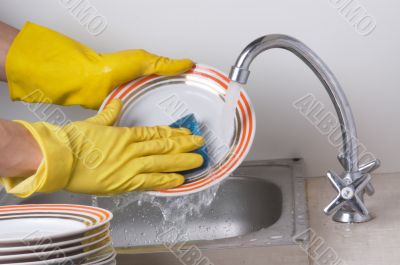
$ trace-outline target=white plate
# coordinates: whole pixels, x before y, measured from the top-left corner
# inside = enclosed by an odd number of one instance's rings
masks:
[[[0,247],[10,246],[35,245],[47,239],[52,241],[65,238],[69,240],[73,237],[82,236],[80,235],[107,224],[112,218],[112,213],[106,210],[90,206],[59,204],[39,204],[35,205],[26,205],[0,206]],[[49,217],[37,218],[31,214],[54,215]],[[70,220],[57,215],[70,215]],[[79,215],[84,216],[82,219],[76,218]],[[82,220],[93,220],[90,222],[86,222]],[[12,216],[21,216],[13,219]],[[12,219],[7,219],[9,217]]]
[[[4,264],[27,265],[44,265],[61,264],[65,265],[82,264],[86,263],[85,259],[90,260],[95,260],[97,256],[102,256],[109,253],[113,253],[114,249],[111,246],[112,243],[111,240],[104,240],[99,246],[94,249],[81,253],[73,255],[60,258],[42,260],[40,261],[30,261],[26,262],[19,260],[12,260],[11,263],[1,263]]]
[[[242,162],[250,149],[255,133],[255,117],[251,102],[245,91],[241,90],[233,128],[226,128],[227,139],[221,139],[219,135],[222,110],[224,106],[226,92],[230,79],[220,71],[204,65],[197,65],[193,70],[178,76],[167,77],[152,75],[125,84],[115,89],[107,98],[100,109],[100,111],[113,99],[118,98],[123,101],[123,108],[116,125],[122,127],[168,125],[190,113],[194,113],[202,128],[211,162],[209,168],[196,173],[180,187],[150,193],[157,196],[175,196],[193,193],[207,188],[219,182],[230,175]]]
[[[42,260],[48,258],[64,256],[69,256],[68,253],[75,252],[81,250],[85,253],[84,248],[89,248],[99,244],[103,241],[111,241],[110,233],[106,231],[106,234],[90,242],[66,248],[61,248],[51,249],[46,251],[42,251],[38,250],[31,253],[16,254],[10,255],[0,255],[0,263],[6,263],[10,261],[17,260],[22,260],[20,261],[29,260]]]
[[[78,237],[70,240],[66,240],[58,242],[53,242],[45,244],[44,244],[46,241],[40,243],[44,243],[43,244],[33,245],[27,245],[12,247],[0,247],[0,255],[7,255],[19,253],[25,253],[35,251],[39,251],[45,249],[49,249],[62,248],[62,247],[80,243],[84,241],[89,240],[98,236],[106,233],[109,229],[109,224],[106,224],[106,225],[97,231],[93,230],[94,233],[84,233],[89,235],[81,237]]]

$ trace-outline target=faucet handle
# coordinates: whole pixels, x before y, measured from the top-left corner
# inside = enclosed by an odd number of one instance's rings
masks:
[[[362,175],[371,173],[373,171],[379,167],[380,165],[380,160],[378,159],[376,159],[359,166],[359,171]],[[347,169],[347,160],[343,154],[344,153],[341,153],[337,156],[338,160],[344,169]],[[366,193],[370,196],[372,196],[375,192],[375,190],[372,184],[370,183],[368,183],[365,188]]]
[[[323,210],[328,216],[346,204],[352,209],[357,212],[363,215],[368,215],[368,211],[362,199],[362,194],[372,177],[368,174],[365,174],[360,177],[354,181],[351,181],[350,178],[342,178],[333,171],[328,171],[327,175],[333,187],[337,190],[338,194],[334,200]]]
[[[365,188],[365,192],[370,196],[371,196],[375,193],[375,189],[372,184],[372,183],[369,182],[366,186]]]
[[[359,170],[363,175],[365,174],[369,174],[380,166],[380,164],[381,164],[379,159],[376,159],[359,166]],[[375,190],[372,184],[369,182],[366,187],[365,190],[368,195],[371,196],[375,193]]]
[[[363,174],[371,173],[373,171],[379,167],[381,163],[379,159],[376,159],[359,166],[359,171]]]

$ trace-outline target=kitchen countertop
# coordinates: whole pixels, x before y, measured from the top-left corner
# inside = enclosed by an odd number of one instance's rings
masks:
[[[327,264],[342,265],[377,265],[381,264],[390,265],[400,264],[400,193],[399,189],[400,185],[400,173],[390,174],[373,175],[372,182],[376,191],[372,197],[366,196],[366,204],[369,210],[377,217],[367,223],[357,224],[342,224],[334,222],[323,213],[322,209],[333,199],[335,195],[334,191],[326,178],[307,178],[307,184],[308,204],[309,210],[310,226],[313,232],[319,238],[319,242],[323,242],[320,247],[311,240],[309,256],[314,254],[316,258],[309,257],[311,265],[323,265]],[[323,263],[318,257],[326,258],[327,254],[321,256],[322,251],[327,251],[328,247],[330,253],[337,256],[336,262],[342,261],[342,263],[329,262]]]

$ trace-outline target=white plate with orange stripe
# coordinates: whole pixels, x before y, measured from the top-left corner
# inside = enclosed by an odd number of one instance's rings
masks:
[[[40,244],[35,245],[27,244],[16,246],[0,247],[0,255],[10,255],[18,253],[31,252],[39,252],[44,250],[55,249],[59,249],[63,248],[67,246],[80,245],[93,239],[100,236],[105,235],[109,233],[109,224],[106,224],[85,234],[83,237],[73,237],[67,240],[55,240],[50,242],[45,240],[38,242]]]
[[[112,218],[112,213],[103,209],[89,206],[60,204],[36,204],[34,205],[24,205],[0,206],[0,247],[8,247],[29,246],[49,243],[49,240],[54,243],[77,238],[83,238],[104,229]]]
[[[64,256],[68,256],[72,253],[86,252],[86,250],[97,249],[98,246],[106,242],[112,241],[110,236],[109,231],[107,233],[101,236],[79,244],[64,248],[53,248],[45,249],[42,251],[37,251],[18,253],[19,254],[3,255],[5,254],[0,255],[0,264],[3,262],[7,262],[19,260],[23,261],[30,260],[49,260],[56,257],[58,258]]]
[[[168,77],[153,75],[141,78],[117,87],[107,98],[100,109],[100,111],[113,99],[118,98],[123,101],[123,108],[116,125],[122,127],[168,125],[189,114],[193,113],[200,125],[205,140],[210,163],[207,167],[190,173],[190,176],[186,175],[186,182],[177,188],[151,192],[150,193],[157,196],[178,196],[198,192],[218,183],[230,175],[241,163],[245,158],[253,142],[255,131],[255,114],[249,97],[245,91],[241,89],[234,122],[231,128],[226,128],[227,139],[220,139],[219,133],[221,124],[221,114],[224,106],[226,93],[230,80],[225,74],[211,67],[203,65],[196,65],[193,69],[182,75]]]

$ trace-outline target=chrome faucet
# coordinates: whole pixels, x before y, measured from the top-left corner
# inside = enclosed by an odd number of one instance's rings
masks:
[[[374,189],[370,182],[371,178],[370,173],[380,166],[380,161],[376,159],[363,165],[359,165],[358,154],[358,142],[355,123],[350,106],[341,86],[334,75],[320,57],[303,43],[296,39],[285,35],[274,34],[262,37],[255,40],[246,47],[239,56],[230,73],[231,80],[242,84],[246,84],[250,73],[249,68],[254,58],[264,51],[274,48],[278,48],[289,50],[306,63],[311,70],[316,74],[328,93],[337,113],[341,128],[343,144],[343,150],[338,156],[338,160],[344,169],[343,173],[339,175],[332,171],[327,172],[327,176],[332,185],[338,193],[336,197],[323,211],[328,215],[334,213],[333,220],[339,222],[349,223],[353,222],[357,223],[369,221],[374,216],[369,212],[364,203],[364,194],[373,195]]]

